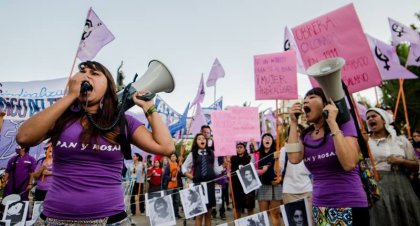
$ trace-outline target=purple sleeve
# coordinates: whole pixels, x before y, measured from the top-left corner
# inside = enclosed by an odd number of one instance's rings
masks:
[[[31,159],[31,172],[35,172],[36,166],[37,166],[37,162],[35,158],[31,156],[30,155]]]
[[[347,122],[341,125],[340,128],[342,131],[344,136],[348,136],[357,137],[357,133],[356,128],[354,122],[354,121],[350,116],[350,120]]]
[[[144,123],[141,122],[132,116],[127,114],[124,116],[126,116],[126,120],[128,125],[128,133],[131,137],[132,135],[139,126],[144,126]]]
[[[6,170],[5,171],[6,173],[10,173],[12,164],[12,160],[13,162],[15,157],[16,159],[16,156],[14,156],[10,158],[7,164]]]

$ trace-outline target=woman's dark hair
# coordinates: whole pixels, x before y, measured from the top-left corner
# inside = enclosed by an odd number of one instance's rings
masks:
[[[243,169],[245,170],[240,170],[242,178],[245,178],[245,174],[247,171],[251,171],[250,172],[252,176],[254,180],[255,179],[255,175],[254,175],[251,167],[246,167],[246,165]],[[243,180],[247,187],[249,184],[251,183],[246,180]]]
[[[324,131],[324,135],[323,140],[319,144],[314,146],[306,144],[304,141],[304,137],[309,133],[315,130],[315,126],[313,125],[311,125],[305,129],[301,132],[301,139],[303,143],[304,146],[307,146],[313,148],[317,148],[325,144],[327,139],[328,134],[330,134],[330,128],[329,128],[327,123],[324,123],[323,126]],[[315,95],[320,97],[321,98],[324,105],[324,106],[328,104],[327,98],[326,97],[323,91],[320,87],[317,87],[310,90],[305,94],[305,98],[311,95]]]
[[[198,137],[201,136],[205,137],[204,136],[202,133],[197,133],[193,141],[192,148],[191,147],[191,152],[192,154],[194,167],[198,167],[200,163],[199,162],[198,152],[199,148],[197,142]],[[212,150],[207,147],[207,142],[206,145],[206,151],[210,158],[209,161],[209,163],[213,163],[214,161],[214,154]]]
[[[272,135],[271,133],[266,133],[262,135],[261,140],[260,146],[258,150],[260,155],[260,158],[262,158],[276,151],[276,141]],[[270,149],[268,153],[265,153],[264,149],[263,140],[263,139],[268,136],[272,138],[272,143],[270,147]]]
[[[296,201],[298,202],[293,202],[286,204],[288,221],[290,222],[294,222],[290,225],[295,225],[294,223],[295,223],[293,219],[294,219],[294,215],[297,210],[302,211],[303,219],[303,225],[308,225],[307,218],[307,213],[305,207],[302,205],[303,201]]]
[[[103,131],[91,125],[87,119],[87,118],[83,109],[78,112],[73,112],[69,107],[56,121],[56,123],[49,135],[53,144],[57,143],[58,139],[65,128],[70,123],[81,119],[81,122],[84,129],[81,135],[82,141],[86,143],[94,142],[98,143],[98,137],[102,136],[110,142],[116,144],[120,126],[116,126],[110,131]],[[118,102],[116,92],[116,86],[112,75],[108,69],[100,63],[93,61],[87,61],[79,64],[78,69],[82,71],[87,68],[95,71],[99,71],[103,73],[107,80],[107,88],[103,97],[103,106],[96,114],[92,115],[93,118],[98,125],[102,127],[107,127],[112,124],[117,117]],[[77,99],[73,104],[77,104]],[[96,141],[92,140],[93,137]],[[78,103],[79,105],[84,103]]]
[[[138,159],[140,162],[143,161],[143,157],[138,153],[134,153],[134,154]]]

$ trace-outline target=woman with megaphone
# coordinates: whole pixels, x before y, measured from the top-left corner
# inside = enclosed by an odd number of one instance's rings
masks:
[[[322,89],[320,88],[314,88],[306,93],[304,100],[303,106],[299,103],[293,105],[289,111],[291,120],[289,138],[285,148],[291,163],[296,164],[303,160],[306,166],[313,176],[313,216],[315,225],[369,225],[369,215],[367,198],[358,172],[358,158],[359,146],[357,140],[357,132],[352,117],[346,122],[338,124],[336,120],[338,112],[338,108],[332,100],[328,101]],[[298,119],[296,116],[304,113],[310,126],[302,132],[300,138],[298,135]],[[323,115],[323,110],[329,113]]]
[[[125,212],[124,199],[122,190],[121,177],[124,156],[131,156],[130,142],[146,152],[161,155],[169,155],[175,148],[168,130],[156,112],[152,100],[144,101],[138,98],[147,93],[139,89],[132,97],[128,96],[136,105],[142,108],[152,129],[150,133],[141,121],[119,110],[124,106],[119,106],[115,85],[112,75],[108,69],[100,63],[92,61],[87,61],[79,64],[79,72],[72,76],[68,83],[68,94],[49,107],[25,121],[18,131],[16,139],[19,144],[26,146],[35,146],[50,137],[54,150],[54,179],[45,199],[43,212],[35,225],[131,225],[130,219]],[[81,86],[82,82],[88,82],[92,87],[81,93]]]

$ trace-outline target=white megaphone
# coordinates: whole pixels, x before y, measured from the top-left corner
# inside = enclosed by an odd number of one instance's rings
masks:
[[[157,60],[151,60],[149,64],[148,70],[136,81],[132,83],[128,90],[127,98],[124,100],[123,98],[124,94],[124,90],[117,93],[118,101],[120,105],[124,103],[124,110],[127,110],[133,106],[134,104],[131,98],[134,93],[138,91],[149,91],[150,93],[146,95],[141,97],[141,99],[146,101],[150,100],[154,97],[156,93],[160,92],[164,92],[169,93],[173,91],[175,87],[175,83],[171,73],[164,64]]]
[[[341,69],[345,63],[345,59],[337,57],[339,58],[332,58],[321,61],[309,67],[306,71],[308,75],[313,78],[318,82],[324,93],[327,99],[327,101],[331,98],[337,106],[339,113],[336,120],[338,124],[342,124],[346,122],[350,119],[350,113],[348,109],[345,96],[341,79]],[[328,117],[328,111],[327,113],[326,117]]]

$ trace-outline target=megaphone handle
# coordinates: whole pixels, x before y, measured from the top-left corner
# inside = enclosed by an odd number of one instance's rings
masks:
[[[155,96],[157,94],[153,93],[150,93],[146,94],[140,97],[137,97],[137,98],[142,100],[144,101],[148,101],[152,100]]]
[[[322,112],[322,115],[326,121],[327,118],[328,120],[329,112],[325,110],[325,111]]]

